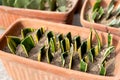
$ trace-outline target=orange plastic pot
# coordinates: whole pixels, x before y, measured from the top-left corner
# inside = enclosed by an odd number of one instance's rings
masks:
[[[118,28],[112,27],[105,25],[97,23],[93,23],[88,21],[85,19],[85,15],[88,10],[88,5],[92,7],[93,5],[94,7],[94,5],[96,1],[97,0],[85,0],[85,1],[82,7],[81,11],[81,15],[80,19],[82,26],[89,28],[91,28],[91,27],[98,30],[106,32],[109,32],[116,35],[120,36],[120,29]],[[107,7],[109,4],[111,0],[102,0],[101,6],[102,5],[103,7]],[[120,5],[120,0],[116,5],[116,7],[119,3]]]
[[[9,74],[13,79],[14,80],[119,80],[120,78],[120,43],[119,39],[120,39],[118,36],[112,35],[113,37],[113,44],[115,47],[115,63],[114,76],[103,76],[86,73],[78,71],[68,69],[56,66],[46,63],[36,61],[22,57],[8,53],[1,50],[7,45],[6,39],[6,36],[10,35],[12,36],[16,36],[20,34],[22,28],[30,27],[33,28],[37,29],[43,26],[49,30],[51,30],[55,32],[60,33],[66,34],[67,32],[71,32],[73,36],[78,35],[80,35],[82,39],[83,38],[88,38],[90,31],[89,29],[75,26],[62,24],[55,23],[41,20],[31,19],[21,19],[17,21],[10,26],[1,37],[0,40],[0,58],[2,61],[6,69]],[[98,32],[99,35],[102,43],[105,44],[107,43],[107,33],[102,32]],[[93,36],[95,36],[95,33],[93,33]],[[93,38],[93,42],[95,39],[96,38]]]
[[[30,9],[16,8],[4,6],[0,6],[0,26],[4,27],[5,28],[6,28],[17,19],[20,18],[27,18],[25,17],[30,18],[34,18],[48,20],[56,22],[63,23],[72,24],[73,17],[76,7],[78,3],[78,0],[72,0],[73,5],[69,11],[65,12],[56,12],[48,11],[36,10]]]

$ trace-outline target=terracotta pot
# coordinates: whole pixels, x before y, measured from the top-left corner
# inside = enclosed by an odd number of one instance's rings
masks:
[[[84,4],[83,3],[82,10],[81,10],[81,17],[80,16],[81,24],[85,27],[89,28],[91,27],[101,31],[104,31],[104,32],[110,32],[110,33],[120,36],[120,29],[119,28],[115,28],[115,27],[110,27],[111,26],[103,25],[103,24],[99,24],[99,23],[93,23],[86,20],[85,20],[85,14],[88,11],[88,5],[90,5],[90,6],[94,6],[95,2],[96,2],[96,0],[85,0]],[[102,0],[102,3],[101,4],[103,7],[107,7],[109,4],[110,3],[110,0]],[[118,4],[120,4],[119,2]],[[120,1],[119,1],[120,2]]]
[[[72,0],[73,4],[72,8],[67,12],[56,12],[46,11],[38,10],[26,9],[16,8],[4,6],[0,6],[0,26],[4,26],[2,27],[6,28],[14,21],[19,18],[27,18],[25,17],[30,18],[34,18],[48,20],[56,22],[63,23],[72,24],[73,17],[78,1],[79,0]]]
[[[2,61],[6,69],[9,74],[13,79],[14,80],[119,80],[120,78],[120,43],[119,38],[120,40],[120,38],[114,35],[113,36],[113,44],[115,47],[115,55],[116,53],[115,60],[115,65],[114,76],[108,77],[110,76],[105,76],[95,75],[78,71],[71,70],[45,63],[36,61],[22,57],[15,55],[2,51],[2,50],[6,45],[6,36],[14,35],[15,36],[19,35],[22,28],[29,27],[34,28],[36,29],[41,27],[39,26],[43,26],[49,30],[51,30],[58,33],[58,32],[61,33],[66,34],[67,32],[71,32],[73,36],[76,35],[80,35],[82,39],[83,38],[88,38],[90,31],[89,29],[70,25],[60,24],[46,21],[31,19],[21,19],[17,21],[10,26],[1,37],[0,40],[0,45],[1,43],[0,50],[0,58]],[[102,43],[105,44],[107,43],[107,33],[99,32],[98,33],[99,35]],[[94,32],[93,35],[95,35]]]

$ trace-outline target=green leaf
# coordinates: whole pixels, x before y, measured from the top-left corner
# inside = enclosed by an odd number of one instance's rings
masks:
[[[79,47],[78,50],[79,59],[81,60],[83,56],[82,57],[81,47]]]
[[[20,38],[13,36],[7,36],[7,43],[8,47],[13,54],[15,54],[16,48],[20,43],[21,42]]]
[[[80,64],[80,71],[86,72],[87,70],[87,68],[88,64],[81,59]]]
[[[112,37],[110,33],[108,33],[108,47],[112,46]]]
[[[45,28],[44,27],[40,27],[42,28],[40,29],[42,34],[46,33],[45,32]]]
[[[69,40],[71,45],[72,41],[72,37],[71,32],[68,32],[66,35],[66,36]]]
[[[66,37],[65,39],[61,41],[61,48],[62,52],[65,52],[70,50],[70,42],[68,38]]]
[[[2,5],[2,0],[0,0],[0,5]]]
[[[82,52],[81,56],[83,57],[87,50],[87,41],[84,41],[81,45],[81,54]]]
[[[45,45],[41,47],[38,54],[38,61],[41,61],[41,59],[45,54],[46,52]]]
[[[20,8],[24,8],[26,4],[27,5],[30,1],[31,0],[15,0],[14,7]]]
[[[15,0],[7,0],[7,1],[9,5],[9,6],[13,7],[14,5]]]
[[[91,28],[89,38],[87,40],[87,53],[92,47],[92,30]]]
[[[93,60],[93,55],[91,51],[91,49],[88,54],[89,61],[93,63],[94,59]]]
[[[100,8],[100,4],[102,0],[96,0],[96,2],[93,7],[93,11],[92,9],[93,13],[95,10]]]
[[[98,56],[99,52],[99,50],[98,45],[94,45],[96,46],[89,51],[92,53],[93,57],[94,57]]]
[[[104,10],[101,6],[99,10],[98,11],[98,13],[99,15],[97,19],[99,20],[103,15],[104,14]]]
[[[111,0],[111,1],[108,7],[107,11],[107,15],[106,19],[109,19],[110,15],[111,15],[114,8],[114,4],[115,0]]]
[[[99,73],[100,75],[104,75],[105,77],[106,73],[106,70],[104,66],[103,67],[103,63],[100,67],[100,72]]]
[[[58,37],[59,41],[62,41],[64,38],[63,34],[59,34]]]
[[[74,51],[77,51],[80,46],[81,46],[81,41],[80,36],[78,36],[74,38],[74,44],[73,42],[74,47]]]
[[[70,56],[69,69],[73,68],[72,67],[73,63],[72,60],[73,62],[73,58],[74,50],[73,52],[74,47],[73,49],[73,45],[72,43],[70,50]]]
[[[66,10],[66,6],[61,6],[56,9],[60,12],[66,12],[67,8]]]
[[[35,32],[34,39],[37,43],[38,43],[38,42],[42,36],[42,33],[40,29],[39,29]]]
[[[89,59],[88,55],[86,55],[83,60],[87,63],[89,63]]]
[[[53,58],[53,57],[50,47],[49,47],[46,52],[47,62],[50,63],[51,63],[51,62]]]
[[[21,30],[22,39],[24,39],[28,34],[29,33],[34,32],[34,29],[30,28],[25,28]]]
[[[56,9],[56,0],[48,0],[49,7],[51,11],[55,11]]]
[[[104,53],[104,61],[107,57],[108,56],[109,56],[111,52],[113,52],[115,48],[113,47],[115,46],[111,46],[107,48]]]
[[[50,42],[50,38],[53,38],[54,37],[54,33],[51,31],[50,30],[47,34],[48,40],[48,42]]]
[[[2,0],[2,5],[9,6],[9,2],[8,4],[7,0]]]
[[[92,14],[92,22],[95,22],[95,20],[97,16],[98,12],[97,13],[97,8]]]
[[[46,0],[40,0],[39,9],[41,10],[45,10],[45,4]]]
[[[63,52],[61,55],[62,66],[64,67],[65,63],[65,59],[68,55],[68,53],[67,52]]]
[[[45,0],[32,0],[28,2],[25,6],[25,8],[33,9],[37,9],[44,10],[45,8]]]
[[[56,40],[57,38],[58,44],[57,45],[59,49],[61,46],[61,42],[64,38],[63,34],[58,34]]]
[[[100,51],[102,46],[99,35],[98,34],[96,31],[97,30],[93,30],[95,31],[95,35],[97,39],[98,51]]]
[[[56,47],[55,44],[56,46],[54,38],[50,38],[50,48],[52,53],[55,53],[56,49]]]
[[[21,45],[24,51],[25,51],[26,57],[28,57],[30,55],[28,54],[31,49],[35,46],[35,43],[31,35],[28,36],[24,39],[21,41]]]
[[[65,0],[56,0],[59,8],[61,6],[66,6],[67,1]]]

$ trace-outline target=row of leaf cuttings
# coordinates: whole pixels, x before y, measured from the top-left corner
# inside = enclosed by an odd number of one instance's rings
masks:
[[[54,34],[53,31],[51,31],[45,30],[42,26],[40,29],[26,28],[22,29],[21,31],[21,35],[22,37],[11,36],[7,36],[7,43],[8,47],[11,52],[11,53],[16,54],[16,48],[19,44],[22,47],[25,53],[26,57],[29,57],[30,54],[28,53],[30,52],[32,48],[34,48],[36,44],[38,44],[41,39],[45,36],[47,38],[47,42],[41,47],[40,46],[39,51],[37,56],[37,60],[40,61],[42,60],[42,56],[46,55],[47,62],[50,63],[54,58],[56,52],[60,49],[61,51],[61,58],[62,66],[63,68],[66,63],[66,57],[68,56],[70,57],[69,62],[69,69],[72,69],[73,64],[73,56],[74,54],[78,54],[79,58],[79,70],[85,72],[87,71],[89,66],[89,62],[94,63],[94,58],[98,56],[99,55],[103,45],[102,44],[100,40],[100,38],[98,34],[95,30],[90,29],[90,34],[88,38],[82,42],[80,36],[76,36],[72,38],[71,32],[69,32],[65,35],[61,34]],[[105,75],[106,73],[105,63],[106,59],[110,54],[110,53],[114,51],[114,46],[112,46],[112,37],[109,32],[108,35],[108,42],[107,47],[104,52],[103,58],[100,64],[99,74],[101,75]],[[92,38],[93,30],[95,33],[95,34],[97,42],[93,47],[92,42]],[[34,35],[29,34],[32,32],[33,33],[34,31]]]
[[[120,26],[120,17],[119,19],[120,13],[120,4],[118,5],[116,9],[115,8],[115,2],[116,4],[117,0],[111,0],[111,1],[108,7],[107,6],[107,11],[105,11],[103,7],[101,5],[102,0],[96,0],[96,2],[93,7],[92,10],[92,20],[88,19],[89,20],[93,22],[95,22],[100,20],[104,17],[102,16],[105,16],[105,19],[108,20],[114,16],[116,17],[111,21],[109,21],[111,22],[106,25],[113,26]]]
[[[0,4],[3,5],[12,7],[21,8],[33,9],[44,10],[47,8],[51,11],[55,11],[64,12],[68,10],[67,7],[68,7],[67,4],[68,3],[67,0],[0,0]]]

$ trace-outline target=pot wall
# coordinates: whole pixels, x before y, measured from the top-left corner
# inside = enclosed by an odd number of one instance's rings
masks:
[[[27,18],[25,17],[30,18],[34,18],[47,20],[56,22],[61,23],[73,24],[72,23],[73,17],[76,7],[78,3],[78,0],[72,0],[73,4],[72,8],[67,12],[58,12],[44,11],[39,10],[25,9],[15,8],[4,6],[0,6],[0,18],[1,16],[0,22],[0,26],[4,27],[5,28],[6,28],[12,23],[19,18]]]
[[[68,25],[55,23],[46,21],[31,19],[21,19],[17,21],[10,26],[1,37],[0,40],[0,44],[3,44],[0,47],[0,57],[5,67],[9,74],[13,79],[14,80],[54,80],[52,79],[61,80],[116,80],[120,79],[120,70],[119,72],[120,66],[120,61],[119,63],[120,57],[120,44],[119,40],[120,38],[114,35],[113,36],[113,45],[116,47],[115,52],[116,56],[115,65],[114,76],[111,77],[107,76],[102,76],[90,74],[78,71],[71,70],[59,67],[49,64],[41,62],[34,61],[29,59],[25,58],[2,51],[2,50],[6,45],[6,37],[4,36],[12,35],[16,35],[20,34],[20,30],[23,28],[27,27],[36,28],[36,29],[41,27],[42,26],[43,26],[49,30],[51,30],[55,32],[59,32],[65,34],[68,32],[71,32],[73,36],[78,35],[85,39],[86,38],[89,36],[90,30],[86,28],[83,28],[75,26]],[[103,44],[106,44],[107,42],[107,33],[99,32],[98,31],[101,40]],[[93,42],[95,38],[93,36]]]
[[[120,29],[118,28],[112,27],[105,25],[97,23],[93,23],[88,21],[85,19],[85,15],[88,9],[88,5],[91,6],[93,6],[95,4],[95,0],[85,0],[85,1],[82,7],[81,11],[81,15],[80,20],[83,27],[91,28],[91,27],[97,30],[99,30],[105,32],[109,32],[116,35],[120,36]],[[101,6],[102,4],[103,7],[107,7],[109,5],[110,1],[111,0],[102,0]],[[117,5],[120,4],[120,0],[119,3],[115,4]]]

